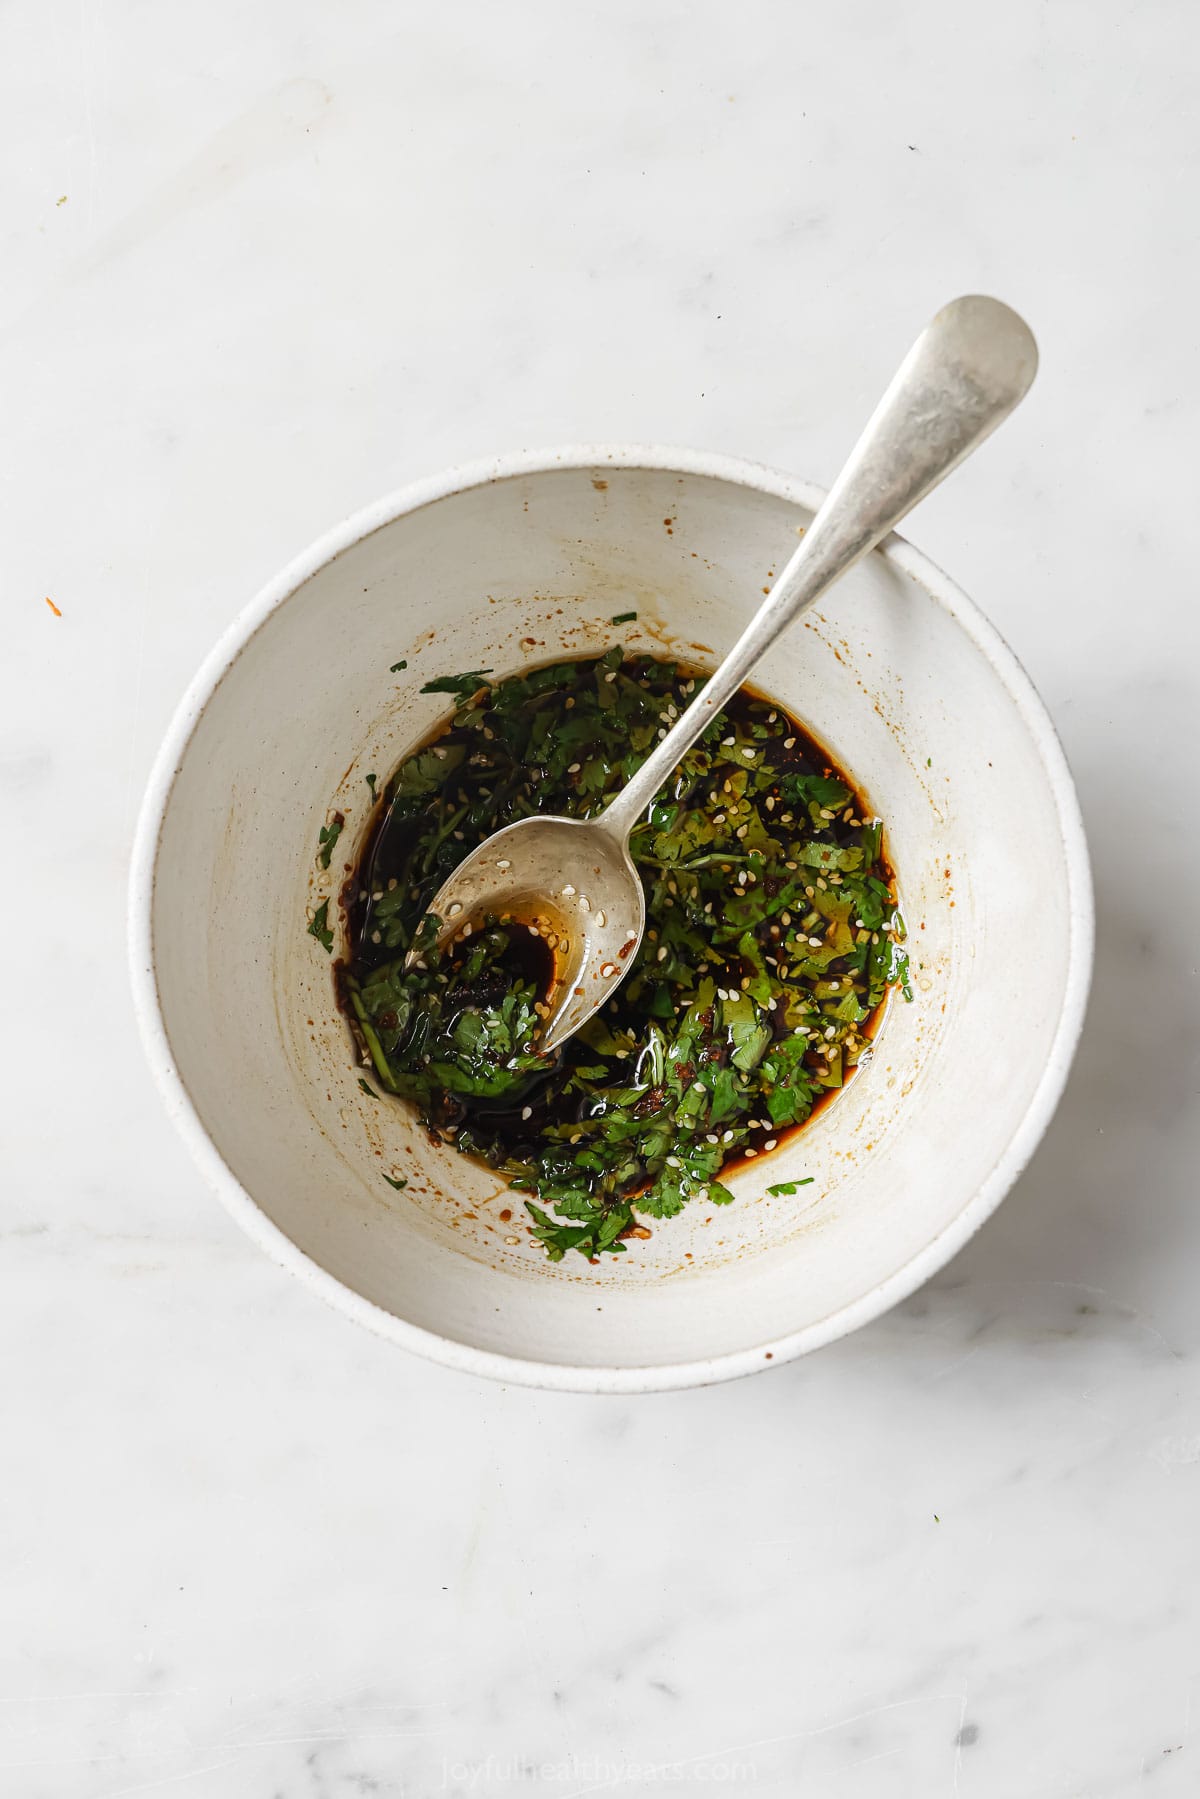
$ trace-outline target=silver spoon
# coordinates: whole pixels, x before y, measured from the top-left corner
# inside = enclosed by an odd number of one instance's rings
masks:
[[[704,687],[630,780],[598,816],[585,821],[561,816],[532,816],[497,831],[463,861],[438,891],[429,909],[441,922],[437,942],[446,943],[487,914],[513,914],[554,942],[555,975],[540,1040],[545,1051],[556,1049],[605,1003],[630,967],[646,925],[643,887],[627,847],[629,835],[669,775],[783,631],[895,527],[900,520],[996,428],[1026,394],[1037,369],[1037,348],[1031,332],[1016,312],[993,298],[967,295],[944,306],[917,340],[901,365],[817,515],[748,627]]]

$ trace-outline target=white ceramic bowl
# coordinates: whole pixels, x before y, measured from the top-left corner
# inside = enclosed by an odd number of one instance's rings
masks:
[[[809,1129],[734,1179],[735,1205],[690,1208],[622,1258],[549,1264],[523,1229],[520,1202],[489,1172],[429,1140],[403,1108],[362,1095],[347,1030],[333,1003],[330,959],[305,929],[305,908],[336,889],[368,819],[367,772],[383,777],[446,711],[446,700],[418,693],[430,676],[484,666],[503,673],[615,641],[712,664],[740,631],[822,496],[810,486],[752,464],[676,451],[586,448],[458,470],[375,506],[315,545],[240,616],[200,672],[174,720],[148,788],[133,861],[131,947],[135,994],[148,1054],[168,1107],[218,1193],[259,1244],[333,1303],[396,1342],[462,1369],[557,1388],[628,1391],[690,1385],[741,1374],[820,1346],[881,1313],[943,1265],[997,1205],[1033,1152],[1061,1093],[1082,1021],[1090,969],[1093,916],[1086,848],[1071,778],[1047,714],[1016,660],[966,596],[900,538],[866,560],[774,650],[758,681],[813,728],[884,816],[911,936],[915,1002],[891,1004],[873,1061]],[[348,821],[328,876],[315,863],[318,829],[336,806]],[[794,1196],[767,1197],[767,1184],[808,1177]],[[639,623],[616,632],[610,617],[635,608]],[[382,1178],[396,1169],[409,1176],[403,1193]]]

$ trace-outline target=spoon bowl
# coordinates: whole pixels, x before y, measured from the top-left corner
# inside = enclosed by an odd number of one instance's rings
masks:
[[[438,945],[469,935],[486,916],[507,919],[541,937],[550,952],[552,971],[544,1002],[548,1008],[539,1037],[541,1049],[552,1052],[596,1012],[620,982],[641,939],[646,919],[643,886],[623,841],[602,823],[561,816],[535,816],[516,822],[493,834],[460,864],[436,895],[431,909],[439,919]],[[410,967],[420,953],[413,950],[405,960]]]

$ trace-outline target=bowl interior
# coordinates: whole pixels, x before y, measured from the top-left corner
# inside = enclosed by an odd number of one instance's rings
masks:
[[[418,693],[430,677],[472,667],[507,671],[617,641],[712,666],[745,624],[810,514],[784,494],[713,474],[607,464],[523,472],[452,491],[407,511],[335,554],[263,619],[219,678],[181,754],[160,825],[151,907],[152,964],[170,1057],[191,1107],[226,1168],[227,1197],[278,1254],[303,1257],[381,1313],[383,1327],[453,1358],[512,1356],[566,1385],[595,1371],[664,1370],[814,1343],[883,1304],[879,1294],[962,1224],[1022,1129],[1053,1054],[1067,990],[1072,921],[1062,805],[1016,664],[903,545],[868,558],[771,653],[757,684],[800,716],[855,778],[885,821],[911,939],[914,1003],[892,1002],[873,1061],[811,1127],[734,1179],[734,1206],[693,1206],[622,1258],[549,1264],[524,1229],[520,1201],[494,1175],[430,1141],[402,1105],[364,1096],[347,1029],[334,1006],[330,959],[305,928],[305,909],[338,891],[369,818],[371,789],[447,710],[446,698]],[[318,829],[336,806],[348,822],[328,875],[315,864]],[[792,1196],[767,1196],[769,1183],[811,1179]],[[610,618],[633,609],[638,622],[616,629]]]

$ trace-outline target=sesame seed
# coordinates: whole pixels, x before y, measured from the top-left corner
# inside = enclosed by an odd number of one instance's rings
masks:
[[[765,1152],[769,1152],[773,1150],[777,1147],[777,1139],[773,1138],[766,1141],[763,1146]]]
[[[606,683],[613,683],[616,678],[616,671],[610,671],[605,674],[604,679]]]
[[[585,912],[590,912],[591,908],[590,900],[584,895],[579,895],[580,908]]]
[[[608,978],[616,972],[615,964],[611,962],[606,962],[602,964],[600,972],[603,977]]]
[[[606,913],[601,909],[596,916],[597,925],[602,929],[606,924]],[[586,910],[588,902],[585,899],[582,903]]]
[[[746,1147],[744,1153],[747,1158],[753,1158],[757,1156],[758,1152],[754,1147]]]
[[[502,871],[507,871],[511,866],[511,860],[503,858],[497,860],[496,867]]]
[[[792,736],[784,739],[784,745],[785,749],[791,749],[795,746],[796,740],[794,736]]]
[[[574,762],[568,766],[567,773],[575,773],[580,771],[581,765],[579,762]]]
[[[575,895],[576,891],[575,886],[568,884],[561,889],[561,896],[566,897]]]
[[[729,736],[722,740],[722,747],[730,747],[736,745],[736,738],[733,736]]]
[[[666,1156],[666,1164],[671,1167],[677,1168],[681,1166],[680,1160],[677,1156],[671,1155]]]
[[[382,939],[382,934],[377,930],[372,933],[371,938],[372,943],[377,945],[381,943]]]
[[[776,723],[778,715],[776,711],[770,711],[767,722],[770,724]]]
[[[819,937],[813,936],[808,939],[809,946],[819,948],[823,940]]]
[[[667,959],[668,953],[668,948],[664,945],[658,949],[656,960],[660,963]]]

